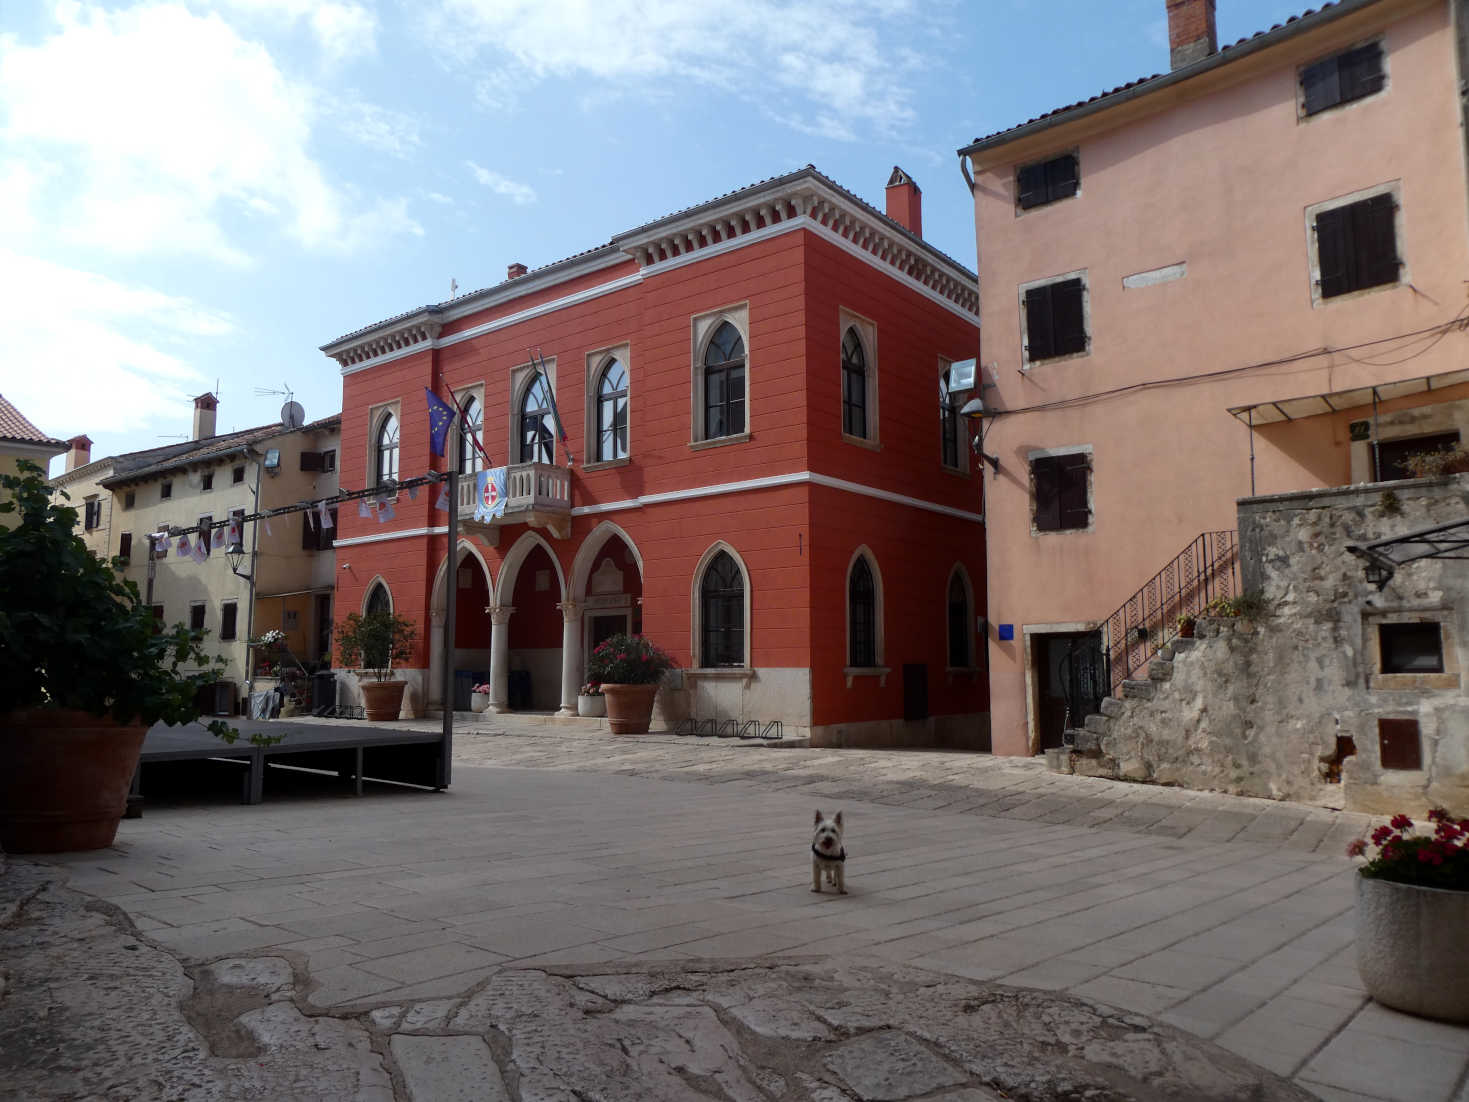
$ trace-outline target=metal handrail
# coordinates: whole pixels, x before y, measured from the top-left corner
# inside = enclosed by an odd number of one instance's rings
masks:
[[[1178,619],[1183,616],[1198,616],[1213,599],[1239,595],[1239,557],[1237,533],[1233,530],[1200,533],[1189,545],[1106,619],[1105,643],[1108,662],[1108,681],[1112,695],[1117,697],[1122,683],[1147,664],[1164,646],[1178,635]]]

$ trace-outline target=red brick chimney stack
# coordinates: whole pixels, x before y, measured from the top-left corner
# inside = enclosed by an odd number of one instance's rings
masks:
[[[90,438],[83,434],[70,438],[67,442],[70,448],[65,465],[65,471],[69,472],[90,462],[90,453],[93,442]]]
[[[1172,71],[1201,60],[1217,52],[1218,44],[1215,8],[1215,0],[1166,0]]]
[[[898,165],[894,167],[886,188],[886,216],[918,236],[922,237],[921,189]]]
[[[528,269],[525,264],[519,262],[515,262],[508,265],[507,270],[507,280],[512,280],[523,276],[527,274]]]

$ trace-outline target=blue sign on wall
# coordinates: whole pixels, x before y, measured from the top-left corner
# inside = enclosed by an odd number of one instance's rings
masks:
[[[1001,641],[1012,641],[1014,638],[1014,624],[1000,624],[998,627],[998,639]]]

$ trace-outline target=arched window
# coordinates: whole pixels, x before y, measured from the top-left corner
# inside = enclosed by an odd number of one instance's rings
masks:
[[[624,458],[628,456],[628,379],[625,367],[618,359],[612,358],[602,371],[597,390],[597,415],[598,433],[595,460],[602,461]]]
[[[549,384],[545,374],[537,373],[532,383],[526,390],[522,399],[519,418],[520,432],[520,447],[519,462],[552,463],[554,455],[554,441]]]
[[[745,347],[738,329],[729,322],[724,322],[716,330],[706,349],[703,362],[705,411],[704,438],[711,439],[743,433],[745,429]]]
[[[483,420],[483,407],[470,395],[461,404],[464,418],[459,431],[458,470],[460,474],[471,475],[484,468],[483,459],[474,441],[482,440]],[[468,431],[464,429],[464,424],[468,424]]]
[[[851,667],[865,668],[877,666],[877,594],[871,567],[865,557],[858,557],[852,567],[848,585],[849,663]]]
[[[702,667],[745,666],[744,581],[739,566],[728,552],[721,551],[708,563],[700,585],[700,618],[701,636],[699,662]]]
[[[968,594],[963,578],[957,570],[951,576],[947,594],[948,664],[951,668],[969,668],[972,664],[970,653],[970,620]]]
[[[943,466],[956,469],[960,467],[959,452],[958,411],[950,387],[951,378],[950,371],[946,369],[940,377],[939,386],[939,411],[941,435],[941,455]]]
[[[377,483],[381,484],[398,481],[399,433],[398,421],[392,412],[385,414],[380,424],[375,438]]]
[[[842,343],[842,396],[843,430],[847,435],[865,438],[867,434],[867,369],[865,352],[855,327],[848,327]]]
[[[378,581],[373,586],[369,593],[365,606],[365,611],[367,615],[379,612],[391,612],[391,601],[389,593],[385,585]]]

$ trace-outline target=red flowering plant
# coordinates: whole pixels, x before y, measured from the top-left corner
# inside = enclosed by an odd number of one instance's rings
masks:
[[[666,652],[641,635],[616,634],[600,643],[593,651],[588,661],[586,674],[588,681],[600,684],[652,684],[660,681],[664,673],[676,667],[676,663]]]
[[[1417,833],[1412,819],[1402,813],[1394,816],[1388,825],[1380,826],[1373,831],[1370,842],[1378,850],[1359,870],[1364,877],[1447,890],[1469,891],[1469,819],[1455,821],[1444,808],[1435,808],[1428,813],[1428,819],[1434,828],[1431,834]],[[1352,857],[1367,856],[1367,840],[1358,838],[1349,845],[1347,852]]]

